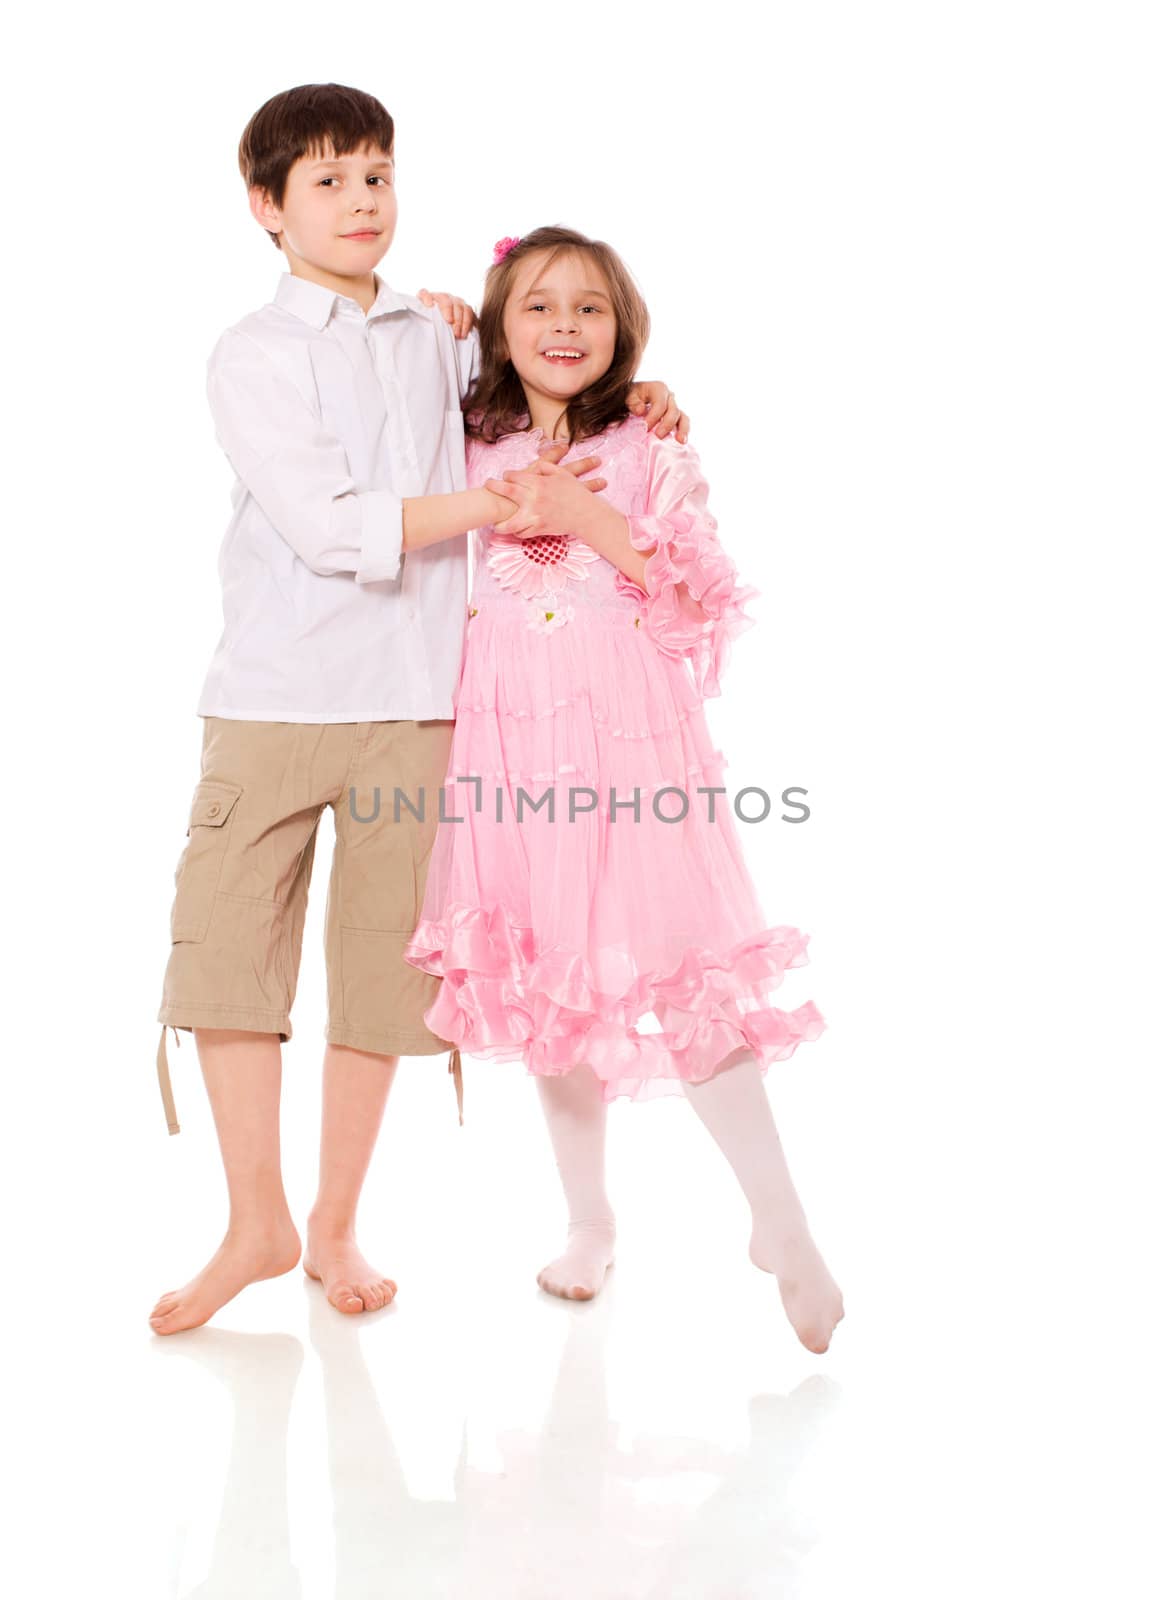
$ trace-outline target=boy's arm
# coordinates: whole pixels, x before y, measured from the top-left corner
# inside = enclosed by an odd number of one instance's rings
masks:
[[[391,490],[356,490],[343,443],[326,430],[298,388],[254,339],[231,329],[220,338],[208,362],[208,397],[218,440],[240,480],[277,531],[311,570],[322,576],[351,572],[360,583],[398,577],[402,547],[402,504]]]
[[[509,516],[515,508],[513,502],[485,488],[475,488],[456,492],[405,499],[403,503],[403,549],[422,549],[430,545],[488,525]]]
[[[511,513],[512,503],[484,489],[404,500],[391,490],[356,490],[343,444],[324,428],[295,384],[250,337],[231,329],[220,339],[209,360],[208,395],[217,437],[237,475],[271,523],[309,569],[321,576],[351,572],[360,584],[399,577],[401,552],[452,537]]]

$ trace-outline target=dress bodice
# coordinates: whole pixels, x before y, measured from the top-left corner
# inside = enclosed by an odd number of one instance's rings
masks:
[[[566,460],[595,454],[607,486],[599,492],[626,518],[632,549],[647,553],[641,580],[633,579],[572,534],[543,536],[531,541],[497,533],[491,526],[478,530],[469,617],[518,624],[541,635],[571,626],[631,625],[666,656],[689,661],[703,696],[716,695],[734,639],[754,623],[743,607],[760,592],[738,584],[735,567],[719,543],[698,455],[693,447],[672,437],[657,438],[643,417],[633,416],[573,446]],[[475,488],[507,471],[527,468],[547,441],[541,428],[503,436],[492,444],[468,440],[468,483]]]
[[[504,611],[535,631],[549,632],[590,612],[608,612],[632,619],[637,613],[636,597],[618,569],[575,535],[550,535],[526,540],[496,533],[490,525],[476,532],[471,608]],[[607,478],[607,486],[598,492],[626,517],[642,511],[647,463],[647,426],[642,418],[633,417],[573,446],[565,461],[595,454],[601,462],[591,475]],[[505,436],[492,444],[469,439],[467,450],[469,484],[475,488],[507,471],[527,468],[548,441],[540,428]]]

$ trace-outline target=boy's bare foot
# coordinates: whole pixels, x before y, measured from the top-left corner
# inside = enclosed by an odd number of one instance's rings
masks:
[[[242,1231],[230,1229],[217,1251],[205,1268],[180,1289],[162,1294],[148,1319],[154,1332],[165,1335],[202,1326],[224,1305],[249,1284],[284,1274],[292,1269],[300,1258],[300,1240],[290,1218],[286,1215],[276,1224],[257,1230]]]
[[[615,1223],[583,1223],[570,1226],[567,1246],[563,1254],[541,1269],[537,1276],[538,1286],[555,1296],[580,1300],[591,1300],[601,1289],[608,1269],[614,1264]]]
[[[813,1353],[823,1353],[827,1350],[835,1328],[844,1315],[842,1295],[813,1241],[806,1235],[781,1239],[774,1237],[768,1228],[754,1224],[749,1253],[754,1264],[762,1270],[776,1276],[780,1295],[787,1316],[802,1344]]]
[[[351,1232],[323,1233],[309,1228],[306,1252],[302,1262],[305,1273],[323,1285],[329,1304],[346,1315],[380,1309],[390,1303],[397,1291],[396,1282],[384,1277],[363,1257]]]

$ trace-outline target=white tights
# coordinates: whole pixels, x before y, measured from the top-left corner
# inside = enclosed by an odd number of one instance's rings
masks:
[[[702,1084],[684,1084],[686,1097],[728,1161],[748,1201],[753,1225],[748,1254],[758,1267],[776,1276],[786,1314],[807,1349],[824,1351],[843,1312],[842,1297],[809,1233],[807,1220],[789,1173],[759,1065],[749,1050],[742,1049],[734,1053]],[[569,1232],[566,1250],[539,1272],[538,1283],[551,1293],[577,1299],[591,1299],[599,1290],[613,1258],[616,1224],[605,1186],[606,1107],[595,1073],[583,1066],[563,1075],[537,1078],[537,1085],[569,1211]]]

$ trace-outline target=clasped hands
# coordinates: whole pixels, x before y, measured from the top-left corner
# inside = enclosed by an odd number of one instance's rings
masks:
[[[502,501],[503,518],[492,523],[495,532],[525,539],[548,534],[573,533],[589,542],[598,514],[596,494],[608,484],[604,477],[589,476],[601,462],[598,456],[590,455],[559,465],[569,446],[565,441],[554,441],[544,446],[536,461],[525,468],[506,472],[502,478],[487,480],[484,487]]]

